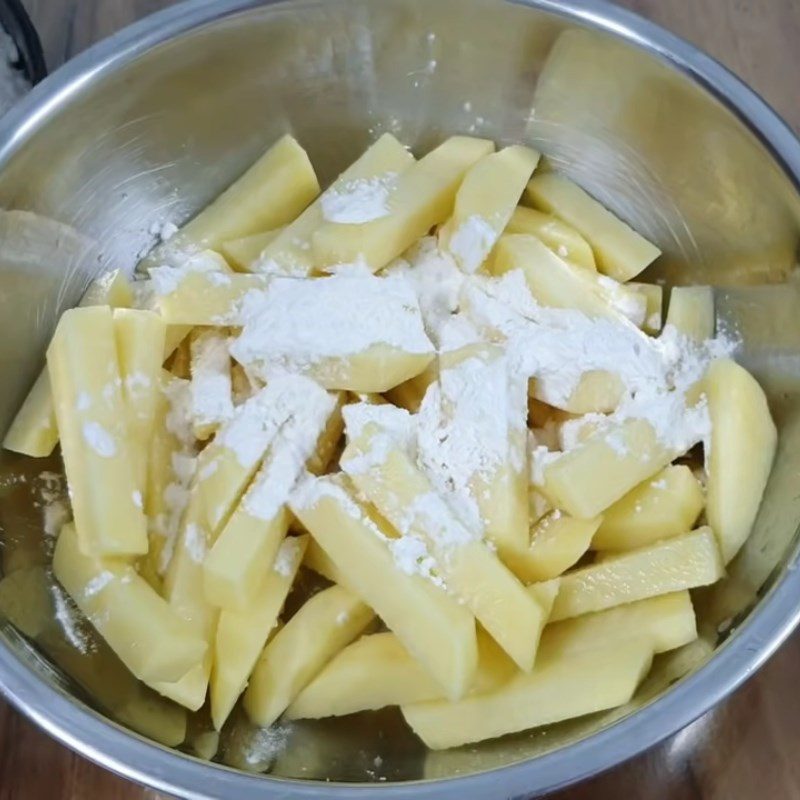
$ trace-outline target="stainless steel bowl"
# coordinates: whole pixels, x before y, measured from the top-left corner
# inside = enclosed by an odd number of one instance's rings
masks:
[[[721,586],[696,596],[705,640],[719,646],[711,659],[667,689],[680,670],[674,658],[661,659],[655,672],[629,709],[441,754],[426,754],[392,714],[299,728],[269,776],[249,775],[155,745],[95,712],[74,684],[6,623],[0,644],[0,682],[7,697],[48,732],[91,759],[123,775],[182,797],[304,797],[481,798],[529,796],[565,785],[621,762],[677,731],[730,693],[771,655],[800,618],[800,572],[796,572],[800,456],[800,317],[793,277],[800,220],[800,142],[761,100],[714,61],[658,27],[613,6],[589,0],[298,0],[272,3],[255,0],[195,0],[150,17],[91,49],[46,80],[0,124],[0,206],[36,212],[19,228],[4,230],[0,270],[0,365],[6,389],[0,398],[0,430],[6,425],[36,372],[59,311],[73,303],[91,276],[114,265],[131,269],[160,222],[182,220],[205,204],[278,135],[290,129],[307,148],[325,181],[384,129],[422,150],[448,133],[465,132],[531,143],[660,244],[666,254],[649,278],[715,283],[721,317],[744,336],[743,358],[767,388],[781,435],[776,464],[753,535]],[[325,784],[301,778],[331,778]]]

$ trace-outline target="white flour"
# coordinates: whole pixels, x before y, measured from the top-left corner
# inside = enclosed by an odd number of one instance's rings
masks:
[[[68,642],[80,652],[87,655],[91,650],[90,641],[86,634],[82,629],[79,613],[71,598],[64,592],[60,585],[54,582],[50,586],[55,610],[55,617]]]
[[[201,272],[213,275],[220,273],[222,282],[224,283],[229,269],[226,261],[222,256],[212,250],[205,250],[198,253],[190,254],[183,254],[174,265],[165,265],[151,268],[148,272],[150,287],[156,296],[162,296],[170,294],[177,289],[184,277],[193,272]],[[217,285],[221,279],[217,278]]]
[[[441,333],[458,307],[461,289],[465,276],[458,267],[450,254],[440,250],[436,238],[429,236],[422,239],[386,268],[385,274],[402,276],[411,284],[417,297],[426,332],[436,346],[441,346]]]
[[[439,382],[428,389],[419,412],[419,460],[434,485],[440,493],[451,496],[451,503],[459,512],[463,520],[478,531],[483,528],[475,494],[476,481],[490,482],[503,466],[523,470],[524,448],[511,447],[514,439],[523,443],[527,416],[527,382],[514,377],[509,361],[500,349],[484,345],[472,355],[454,366],[442,370]]]
[[[265,521],[272,520],[287,501],[291,491],[303,471],[305,464],[313,453],[317,442],[335,406],[335,399],[323,389],[309,381],[310,386],[287,420],[280,428],[271,446],[258,476],[246,494],[243,503],[245,511],[252,516]]]
[[[274,278],[265,290],[251,292],[245,297],[241,312],[243,331],[229,349],[234,358],[264,380],[284,372],[301,372],[325,360],[362,353],[373,345],[382,344],[410,353],[430,353],[433,348],[425,333],[416,297],[409,283],[397,276],[377,277],[364,270],[355,269],[329,277],[312,280]]]
[[[251,467],[261,458],[269,443],[273,440],[281,426],[299,409],[303,408],[305,397],[322,391],[314,381],[300,375],[283,375],[272,380],[266,387],[235,410],[232,418],[218,433],[215,440],[219,445],[232,451],[240,464],[244,467]]]
[[[276,555],[273,565],[273,570],[278,574],[284,577],[290,577],[296,568],[300,553],[300,546],[297,539],[293,537],[287,537],[281,544]]]
[[[4,30],[0,29],[0,114],[4,114],[7,110],[31,89],[31,85],[21,70],[14,66],[19,60],[19,51],[14,41]]]
[[[371,423],[379,425],[383,429],[389,432],[394,442],[406,451],[412,457],[416,455],[417,424],[417,417],[406,410],[389,404],[374,404],[362,402],[344,406],[342,412],[345,423],[345,430],[348,441],[356,440],[364,431],[365,427]]]
[[[557,407],[564,407],[585,371],[600,370],[617,373],[627,392],[613,415],[596,420],[610,429],[625,419],[642,418],[651,422],[659,439],[678,455],[707,437],[710,423],[703,403],[694,409],[686,409],[686,393],[702,377],[711,359],[730,355],[736,344],[722,336],[698,345],[668,325],[657,339],[646,336],[633,326],[601,318],[592,318],[571,309],[543,308],[532,298],[521,272],[513,271],[499,279],[473,278],[465,289],[464,296],[470,317],[488,332],[504,336],[513,368],[517,374],[536,378],[537,397]]]
[[[388,546],[398,569],[409,575],[421,575],[440,585],[444,584],[436,572],[436,564],[423,539],[414,535],[402,535],[396,538],[389,538],[351,497],[345,489],[329,477],[316,477],[306,474],[297,484],[290,498],[289,504],[292,509],[302,510],[312,508],[325,498],[333,499],[345,513],[359,522]]]
[[[484,218],[478,215],[472,215],[454,231],[448,243],[449,250],[455,257],[462,269],[469,274],[476,273],[489,254],[497,239],[497,232]]]
[[[104,458],[111,458],[115,456],[117,452],[117,447],[115,438],[103,426],[96,422],[85,422],[82,427],[82,433],[85,443],[98,455]]]
[[[349,181],[333,190],[323,193],[320,200],[323,219],[330,222],[349,224],[361,224],[385,217],[390,213],[388,203],[391,189],[397,173],[387,173],[370,179],[358,179]]]
[[[232,395],[231,366],[227,338],[215,329],[201,333],[192,343],[191,414],[196,425],[219,425],[231,418],[234,409]]]

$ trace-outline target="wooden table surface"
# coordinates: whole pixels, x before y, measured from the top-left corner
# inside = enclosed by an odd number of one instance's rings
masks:
[[[795,679],[800,669],[800,631],[774,657],[760,673],[718,709],[647,754],[600,777],[558,794],[557,800],[599,800],[631,797],[652,800],[789,800],[800,799],[800,696]],[[800,93],[795,49],[800,41],[800,0],[627,0],[623,4],[691,40],[730,67],[761,94],[800,132]],[[0,701],[0,800],[152,800],[161,796],[113,776],[57,744]],[[170,4],[170,0],[24,0],[42,37],[50,69],[95,41],[142,16]]]

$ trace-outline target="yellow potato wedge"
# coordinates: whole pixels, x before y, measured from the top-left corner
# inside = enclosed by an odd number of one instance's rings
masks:
[[[556,509],[540,519],[531,529],[529,547],[524,551],[503,558],[515,575],[525,582],[540,581],[547,581],[560,575],[575,564],[588,550],[602,517],[585,520],[571,517]]]
[[[231,418],[234,410],[232,392],[231,360],[228,350],[227,331],[216,329],[197,329],[190,337],[190,370],[191,374],[190,397],[190,415],[192,416],[194,433],[197,439],[206,440],[223,424]]]
[[[204,656],[206,644],[136,572],[133,566],[119,560],[103,560],[82,554],[73,524],[67,524],[61,530],[54,553],[53,568],[56,578],[108,644],[137,678],[145,681],[178,679]]]
[[[316,539],[312,538],[309,543],[302,566],[304,566],[320,575],[332,583],[338,584],[348,588],[346,578],[323,548],[317,543]]]
[[[689,467],[684,465],[672,465],[640,484],[604,512],[603,520],[592,541],[593,550],[628,550],[647,545],[691,530],[705,503],[703,489]]]
[[[55,448],[59,437],[48,372],[45,368],[38,377],[8,430],[3,441],[3,448],[33,457],[45,457],[51,454]],[[89,287],[80,302],[80,306],[108,305],[112,308],[126,308],[132,305],[133,297],[129,281],[121,270],[114,270],[95,279]]]
[[[534,482],[554,505],[576,518],[589,519],[596,517],[637,485],[665,467],[676,456],[659,441],[651,424],[644,419],[630,419],[611,430],[605,429],[592,434],[579,446],[559,456],[543,469],[543,483]]]
[[[213,541],[237,504],[240,497],[252,478],[278,431],[295,409],[303,406],[305,395],[319,393],[319,386],[303,376],[288,375],[276,379],[249,400],[235,409],[233,417],[218,433],[200,455],[197,468],[198,488]]]
[[[191,494],[188,507],[183,519],[180,534],[167,570],[164,582],[164,593],[172,609],[181,617],[192,632],[206,643],[207,648],[203,659],[196,662],[191,669],[176,681],[169,682],[161,681],[148,683],[157,692],[192,711],[199,709],[205,701],[213,657],[212,647],[218,614],[206,601],[202,587],[202,563],[209,545],[210,533],[205,523],[201,496],[194,487]]]
[[[210,603],[225,609],[244,610],[251,605],[288,529],[289,515],[285,505],[292,489],[311,454],[335,405],[335,399],[320,387],[312,384],[281,427],[267,450],[260,470],[214,542],[203,563],[204,589]]]
[[[267,276],[244,274],[228,274],[217,272],[190,271],[179,275],[174,282],[168,283],[156,299],[156,308],[166,323],[173,329],[187,326],[225,326],[238,323],[242,304],[249,293],[264,291],[268,285]]]
[[[290,503],[293,513],[310,532],[335,569],[325,577],[342,576],[343,583],[372,607],[447,696],[457,698],[465,692],[471,683],[477,662],[477,655],[474,618],[469,611],[428,578],[414,572],[414,559],[405,554],[403,540],[391,538],[393,533],[371,518],[365,508],[355,500],[350,492],[332,478],[310,478],[295,491]]]
[[[491,274],[498,276],[521,268],[533,297],[544,306],[579,310],[589,316],[609,318],[624,324],[626,319],[639,327],[645,321],[647,301],[644,296],[607,277],[567,262],[548,248],[535,236],[523,234],[505,234],[500,240],[495,250],[491,266]]]
[[[368,423],[360,436],[349,443],[340,460],[341,465],[358,489],[402,535],[417,537],[430,548],[437,568],[451,593],[464,602],[489,633],[524,671],[532,667],[538,643],[538,635],[545,620],[543,609],[491,550],[463,525],[404,451],[396,446],[391,436],[374,423]]]
[[[486,140],[455,136],[448,139],[402,173],[394,184],[388,200],[388,215],[362,224],[323,223],[312,235],[314,260],[318,268],[361,262],[365,263],[374,271],[378,271],[399,255],[436,225],[445,222],[452,212],[456,193],[466,173],[479,159],[493,151],[494,144]]]
[[[113,313],[114,332],[122,384],[122,393],[128,413],[128,430],[131,455],[140,503],[146,502],[147,467],[149,443],[154,433],[155,418],[166,330],[162,319],[154,312],[131,309],[116,309]]]
[[[229,263],[239,272],[249,271],[250,265],[257,261],[263,251],[286,227],[280,227],[272,230],[236,239],[227,240],[220,245],[220,251]]]
[[[686,287],[678,286],[671,289],[667,316],[665,324],[674,326],[684,335],[697,342],[703,342],[714,337],[715,329],[715,309],[713,291],[710,286],[690,286]]]
[[[148,545],[146,524],[132,460],[126,409],[121,388],[122,383],[115,344],[112,313],[109,307],[96,306],[69,310],[61,318],[48,351],[48,368],[58,422],[65,469],[72,496],[73,511],[82,547],[86,553],[109,556],[141,555],[147,552]]]
[[[661,653],[682,647],[697,638],[696,619],[689,591],[684,590],[637,601],[547,625],[542,635],[540,646],[542,654],[566,656],[579,652],[645,639],[649,641],[655,653]]]
[[[551,172],[536,175],[529,183],[525,193],[526,198],[535,208],[552,213],[577,229],[591,245],[600,271],[621,282],[630,280],[641,272],[660,255],[660,250],[611,213],[581,188],[563,176]]]
[[[270,634],[277,624],[278,617],[301,563],[308,540],[308,536],[286,538],[278,549],[274,562],[260,586],[256,596],[250,605],[241,611],[223,610],[220,614],[214,641],[214,657],[210,684],[211,714],[215,729],[220,730],[227,719],[236,701],[245,689],[247,681]]]
[[[718,544],[710,527],[704,527],[683,535],[618,555],[613,559],[579,569],[561,576],[560,588],[550,616],[551,623],[557,621],[668,593],[712,584],[725,575]]]
[[[363,182],[380,181],[392,181],[414,163],[414,157],[392,134],[384,134],[363,153],[361,157],[339,176],[325,192],[258,254],[258,258],[249,266],[250,271],[301,276],[310,274],[314,270],[315,262],[312,240],[313,235],[325,222],[324,210],[330,201],[340,194],[345,194]]]
[[[706,516],[717,537],[726,565],[736,555],[752,529],[771,469],[777,443],[777,434],[764,392],[755,379],[742,367],[730,360],[720,360],[712,363],[702,384],[707,397],[711,424],[711,446],[708,461],[708,472]]]
[[[405,720],[428,747],[435,750],[459,746],[557,722],[616,707],[628,702],[650,667],[653,653],[649,644],[645,641],[609,646],[565,657],[541,658],[530,674],[520,673],[494,692],[467,697],[457,702],[436,701],[406,705],[401,708]]]
[[[469,274],[475,273],[483,264],[508,223],[531,175],[539,160],[539,153],[524,146],[512,145],[482,158],[468,170],[456,194],[453,214],[439,232],[439,243],[441,248],[452,255],[462,270]]]
[[[646,310],[645,321],[641,327],[647,334],[656,335],[661,331],[663,324],[663,289],[662,285],[634,282],[627,282],[626,287],[644,296],[646,301]]]
[[[374,612],[343,587],[333,586],[311,597],[264,648],[250,678],[249,685],[244,695],[244,707],[252,722],[263,727],[268,727],[281,715],[295,698],[334,656],[358,636],[374,618]]]
[[[581,267],[596,271],[595,259],[591,247],[576,229],[553,215],[519,205],[515,210],[505,229],[506,234],[527,234],[535,236],[560,257]]]
[[[413,287],[400,276],[377,277],[363,271],[349,271],[322,279],[272,278],[266,290],[245,316],[243,332],[231,346],[231,355],[255,376],[267,381],[277,372],[292,371],[310,376],[326,388],[360,393],[383,392],[421,373],[434,358],[434,347],[426,335]],[[311,326],[300,323],[299,313],[315,322]]]
[[[139,265],[139,269],[147,269],[180,257],[184,253],[191,253],[208,248],[217,249],[223,242],[276,228],[294,219],[318,194],[319,186],[315,173],[306,153],[293,137],[286,135],[273,144],[252,166],[211,203],[169,239],[154,249]]]
[[[516,377],[501,348],[481,343],[440,355],[440,374],[438,383],[428,391],[418,416],[419,424],[425,435],[419,437],[419,460],[429,474],[449,486],[456,502],[469,509],[501,556],[526,550],[529,542],[527,442],[527,382]],[[472,442],[472,446],[465,450],[463,441]]]
[[[189,384],[162,369],[158,382],[158,391],[154,415],[153,434],[149,443],[146,491],[144,508],[148,523],[149,548],[142,565],[142,574],[151,577],[164,574],[168,565],[174,540],[177,536],[182,516],[189,499],[189,488],[196,464],[191,431],[188,422],[181,427],[172,406],[180,407],[188,402]]]
[[[441,686],[430,675],[409,653],[393,633],[387,632],[363,636],[340,652],[299,695],[287,710],[286,715],[290,719],[338,716],[386,707],[444,698]],[[478,667],[470,687],[470,693],[486,693],[502,685],[517,673],[517,667],[485,632],[479,631],[478,637],[480,658]]]

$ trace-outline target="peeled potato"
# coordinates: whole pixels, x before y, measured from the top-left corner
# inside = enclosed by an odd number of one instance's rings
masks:
[[[667,467],[632,490],[604,512],[603,520],[592,541],[593,548],[600,550],[627,550],[642,546],[686,532],[692,528],[704,506],[704,495],[702,487],[687,465],[673,465]]]
[[[610,560],[588,566],[561,576],[560,587],[549,620],[556,621],[659,595],[714,583],[724,575],[724,567],[712,529],[704,527],[690,533],[619,555]]]
[[[675,287],[671,290],[666,324],[673,326],[691,339],[700,342],[713,338],[715,330],[715,313],[713,292],[711,286],[693,286],[689,287]]]
[[[718,538],[724,562],[728,563],[737,553],[752,529],[770,472],[777,444],[777,434],[764,393],[756,380],[742,367],[730,360],[719,360],[712,364],[703,383],[707,395],[711,426],[711,449],[708,455],[707,519]]]
[[[528,185],[526,196],[534,207],[554,214],[576,228],[589,242],[597,259],[598,268],[604,273],[620,281],[631,280],[660,255],[660,250],[615,216],[577,185],[557,173],[543,173],[535,176]]]
[[[468,697],[454,703],[435,701],[402,706],[402,711],[407,723],[430,749],[442,749],[462,745],[556,722],[622,705],[630,700],[641,680],[650,668],[653,652],[649,642],[642,641],[603,647],[564,657],[542,657],[530,674],[520,673],[494,692]]]

